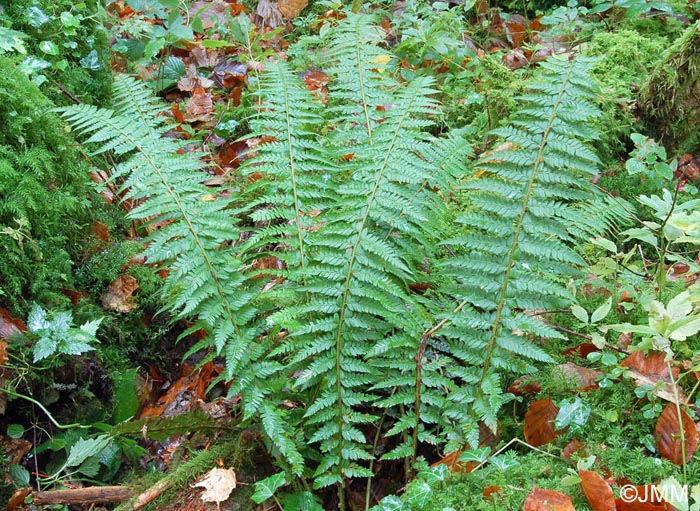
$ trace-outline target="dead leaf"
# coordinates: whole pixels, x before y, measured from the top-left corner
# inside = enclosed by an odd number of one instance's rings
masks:
[[[527,442],[532,446],[537,447],[548,443],[555,439],[555,438],[564,431],[555,432],[554,422],[559,411],[558,407],[554,404],[550,398],[538,400],[531,403],[525,416],[524,435]]]
[[[207,92],[203,86],[199,85],[195,87],[195,88],[190,99],[187,104],[185,112],[187,122],[203,121],[210,120],[212,116],[214,108],[211,93]]]
[[[0,366],[4,365],[7,360],[8,360],[7,349],[7,344],[4,340],[0,339]]]
[[[683,435],[684,441],[685,461],[689,462],[698,446],[698,432],[695,424],[692,419],[684,409],[680,408],[680,411],[675,404],[667,404],[658,420],[655,430],[655,437],[659,453],[665,458],[678,465],[682,465],[683,461],[683,455],[681,447],[681,435]],[[681,416],[682,432],[679,422],[679,411]]]
[[[22,488],[15,491],[6,504],[5,511],[14,511],[18,509],[22,509],[25,503],[25,500],[28,495],[32,493],[33,489],[30,487]]]
[[[527,497],[523,507],[523,511],[575,511],[572,501],[567,495],[553,490],[545,489],[540,489],[535,486]]]
[[[189,14],[192,18],[198,16],[202,23],[202,28],[205,29],[214,28],[218,26],[225,26],[226,22],[226,15],[229,11],[228,6],[221,1],[214,0],[210,1],[196,0],[189,9]]]
[[[594,511],[616,511],[615,500],[612,489],[598,473],[590,470],[580,470],[579,475],[581,479],[581,485],[587,500]]]
[[[474,463],[470,462],[458,462],[458,459],[461,455],[463,451],[459,450],[448,454],[444,456],[439,460],[431,465],[433,467],[440,465],[445,465],[449,468],[450,472],[461,473],[468,473],[474,471]]]
[[[121,275],[109,285],[102,299],[102,304],[105,309],[126,313],[131,311],[136,305],[133,300],[133,294],[139,286],[135,278],[129,275]]]
[[[644,386],[655,387],[654,391],[657,396],[672,403],[676,403],[676,391],[678,394],[678,399],[681,404],[686,404],[687,398],[677,384],[674,393],[674,387],[671,382],[671,378],[665,358],[665,354],[657,351],[651,351],[646,355],[641,351],[636,351],[624,359],[619,366],[630,368],[629,375],[634,380],[637,386]],[[678,377],[680,370],[676,367],[672,367],[673,377],[674,382]]]
[[[27,330],[26,325],[21,320],[13,318],[6,309],[0,307],[0,339],[8,339],[12,336]]]
[[[228,499],[231,493],[236,487],[236,474],[233,469],[219,468],[214,468],[207,473],[202,480],[194,484],[194,487],[201,487],[206,489],[199,497],[204,502],[214,502],[218,505],[222,502]]]
[[[296,17],[308,4],[308,0],[278,0],[278,6],[279,10],[286,19],[290,20]]]
[[[4,454],[8,459],[10,465],[16,464],[20,464],[22,458],[30,452],[33,446],[33,444],[27,440],[21,438],[15,439],[4,436],[0,436],[0,448],[2,448]]]
[[[102,241],[105,242],[109,242],[110,236],[109,229],[107,225],[99,221],[95,221],[92,226],[92,233]]]
[[[258,26],[261,27],[267,26],[273,29],[284,24],[284,20],[277,4],[273,3],[268,0],[259,0],[253,19]]]

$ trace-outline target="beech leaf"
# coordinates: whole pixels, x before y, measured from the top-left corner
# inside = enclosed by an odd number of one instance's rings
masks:
[[[662,412],[657,422],[655,433],[656,442],[659,453],[665,458],[678,465],[683,465],[683,446],[685,453],[685,462],[689,462],[698,446],[698,432],[695,424],[690,416],[681,407],[680,411],[675,404],[668,404]],[[679,413],[680,412],[681,421],[679,424]],[[681,446],[683,438],[685,445]]]
[[[588,470],[580,470],[579,475],[581,479],[581,486],[588,502],[594,511],[616,511],[615,499],[611,488],[598,473]]]

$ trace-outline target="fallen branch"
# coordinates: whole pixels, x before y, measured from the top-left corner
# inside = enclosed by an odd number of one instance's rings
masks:
[[[62,490],[44,491],[33,494],[33,503],[40,505],[63,504],[63,505],[82,504],[89,504],[97,502],[121,502],[130,498],[133,496],[133,489],[128,486],[106,486],[102,487],[91,487]]]

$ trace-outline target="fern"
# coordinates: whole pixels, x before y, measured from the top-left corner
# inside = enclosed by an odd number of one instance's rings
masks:
[[[585,122],[597,113],[591,102],[596,91],[586,73],[587,61],[547,60],[510,125],[495,132],[509,144],[480,160],[474,177],[463,178],[469,147],[459,136],[436,138],[428,133],[439,107],[430,77],[398,82],[390,71],[392,55],[382,47],[382,35],[370,17],[348,14],[326,40],[323,66],[330,77],[328,107],[310,93],[287,63],[269,63],[260,77],[257,114],[249,121],[259,145],[240,171],[255,178],[245,191],[231,190],[210,201],[212,190],[204,186],[203,164],[196,154],[179,153],[183,143],[165,137],[160,105],[132,78],[118,79],[114,112],[78,105],[63,112],[74,128],[121,159],[113,178],[122,181],[125,196],[139,203],[130,216],[156,226],[146,248],[151,262],[168,266],[165,309],[198,320],[193,329],[204,328],[211,334],[195,348],[210,347],[225,358],[230,391],[241,394],[245,420],[257,420],[272,451],[296,473],[313,476],[315,488],[337,485],[342,509],[349,479],[371,476],[380,434],[396,438],[384,458],[412,461],[421,441],[452,449],[478,442],[478,420],[494,428],[498,412],[508,398],[501,380],[506,373],[532,371],[533,363],[551,360],[534,339],[557,338],[557,332],[528,314],[529,309],[564,306],[570,300],[565,281],[578,273],[583,262],[573,247],[578,239],[603,233],[616,219],[588,183],[599,161],[584,142],[596,138]],[[466,234],[449,239],[443,190],[454,191],[458,179],[469,205],[460,220]],[[278,258],[277,269],[259,270],[261,259]],[[422,296],[411,289],[425,283],[431,290]]]
[[[151,264],[168,266],[169,271],[164,286],[165,307],[180,317],[198,319],[190,331],[205,329],[210,335],[194,349],[211,346],[226,359],[225,379],[232,380],[232,389],[242,391],[246,418],[258,414],[265,398],[275,387],[261,380],[270,370],[256,339],[262,330],[254,300],[259,293],[258,284],[247,272],[241,255],[224,243],[228,240],[238,240],[242,235],[236,208],[230,199],[209,200],[213,190],[202,183],[209,176],[203,172],[204,165],[198,155],[182,150],[185,143],[163,136],[168,129],[160,114],[164,107],[143,84],[123,75],[114,84],[114,111],[79,105],[62,109],[63,115],[77,133],[88,137],[85,143],[100,144],[98,152],[111,151],[122,160],[113,170],[112,179],[121,181],[125,200],[132,200],[137,205],[128,216],[155,228],[148,239],[145,255]],[[274,431],[280,450],[298,474],[302,469],[301,457],[283,429],[276,427]],[[284,423],[282,409],[278,409],[278,417],[273,418],[266,407],[267,423]]]
[[[442,321],[424,334],[419,365],[423,363],[425,389],[416,388],[416,410],[425,413],[423,404],[442,399],[442,413],[454,426],[443,431],[450,449],[459,448],[466,441],[478,444],[478,419],[495,430],[498,411],[509,398],[502,391],[502,374],[533,372],[532,362],[547,362],[551,359],[535,340],[558,338],[562,335],[527,312],[536,309],[566,307],[572,299],[566,287],[567,279],[578,274],[584,262],[574,248],[576,240],[598,235],[610,227],[615,218],[610,214],[595,216],[589,209],[603,202],[589,181],[597,171],[598,159],[586,143],[598,136],[586,123],[599,113],[592,103],[596,93],[595,83],[586,75],[589,64],[585,59],[552,58],[542,64],[538,78],[522,98],[523,107],[507,126],[494,132],[506,142],[492,153],[481,158],[476,167],[479,172],[463,183],[462,188],[469,196],[470,209],[457,220],[468,228],[466,234],[446,242],[460,251],[461,255],[445,261],[441,268],[454,284],[443,291],[458,301]],[[446,393],[439,377],[435,383],[429,381],[442,366],[453,384]],[[466,406],[472,413],[462,413]]]

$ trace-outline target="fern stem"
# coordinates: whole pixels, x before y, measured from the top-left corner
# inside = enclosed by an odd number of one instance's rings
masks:
[[[288,84],[286,80],[282,80],[284,99],[285,97],[285,119],[287,130],[287,145],[291,176],[292,191],[293,195],[295,220],[300,256],[300,264],[303,271],[306,267],[305,252],[302,234],[302,230],[297,185],[297,171],[294,157],[293,142],[294,131],[291,125],[290,114],[290,100],[288,88]],[[306,284],[305,272],[302,271],[302,284]]]
[[[366,99],[366,87],[363,66],[363,61],[361,51],[362,46],[361,42],[360,23],[355,23],[355,38],[356,42],[355,46],[356,50],[356,59],[357,81],[359,85],[359,90],[362,100],[361,102],[365,119],[365,123],[368,135],[368,144],[372,145],[373,130],[372,129],[371,120],[368,109],[368,102]]]
[[[362,235],[367,225],[373,205],[376,199],[386,171],[388,167],[388,163],[398,139],[399,134],[403,128],[405,119],[414,100],[413,97],[396,126],[391,142],[387,149],[385,157],[378,171],[364,214],[357,230],[357,235],[351,250],[347,273],[345,277],[344,286],[339,309],[338,325],[336,341],[336,353],[335,368],[336,374],[338,419],[338,451],[339,459],[342,460],[343,437],[343,417],[344,405],[342,385],[342,358],[343,330],[348,301],[350,294],[352,277],[359,247],[362,240]],[[344,511],[344,485],[345,477],[341,472],[342,481],[339,487],[339,499],[341,499],[341,511]]]
[[[538,150],[537,156],[524,193],[522,207],[516,223],[511,246],[508,253],[503,280],[500,291],[490,338],[485,349],[486,357],[483,363],[482,372],[477,389],[477,396],[481,395],[483,383],[488,374],[490,367],[493,353],[495,349],[502,324],[503,316],[510,279],[510,275],[515,263],[515,258],[519,245],[519,237],[524,225],[524,220],[528,211],[529,201],[535,187],[540,167],[544,160],[544,151],[547,146],[550,133],[559,108],[563,100],[566,88],[574,68],[573,60],[571,62],[547,121]]]

